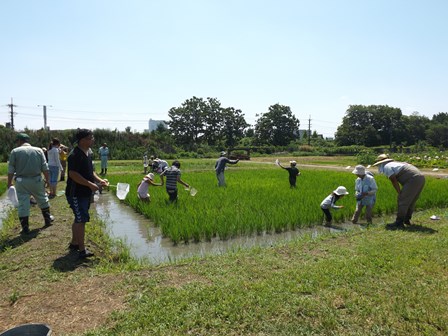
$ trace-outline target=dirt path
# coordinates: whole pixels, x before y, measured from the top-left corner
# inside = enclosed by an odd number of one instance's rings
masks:
[[[71,225],[73,217],[64,196],[51,200],[51,209],[56,218],[53,225],[47,228],[42,228],[43,220],[40,211],[36,206],[31,209],[30,224],[31,233],[25,237],[19,234],[20,228],[16,219],[16,226],[9,235],[0,253],[0,332],[17,325],[27,323],[47,323],[53,330],[55,335],[83,332],[105,323],[111,312],[125,307],[124,293],[117,288],[124,276],[113,274],[99,274],[95,271],[95,267],[100,261],[99,257],[89,262],[80,262],[76,253],[70,253],[67,248],[71,235]]]

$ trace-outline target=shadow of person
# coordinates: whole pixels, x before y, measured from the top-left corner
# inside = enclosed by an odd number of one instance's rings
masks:
[[[431,228],[419,225],[405,225],[407,226],[401,225],[397,225],[394,223],[392,224],[387,224],[385,228],[387,230],[397,230],[411,232],[418,232],[428,234],[433,234],[438,232],[438,231]]]
[[[439,232],[437,230],[427,227],[419,225],[411,225],[405,227],[404,231],[413,232],[419,232],[423,233],[432,234]]]
[[[11,239],[9,239],[0,244],[0,251],[3,251],[8,248],[12,248],[12,249],[16,248],[25,243],[35,238],[39,235],[40,231],[40,229],[34,229],[29,231],[29,232],[25,234],[21,234]]]
[[[79,257],[79,253],[76,251],[70,251],[65,255],[58,258],[54,261],[52,267],[56,270],[60,272],[69,272],[74,270],[79,267],[89,266],[87,265],[91,264],[91,260],[87,259],[80,259]]]

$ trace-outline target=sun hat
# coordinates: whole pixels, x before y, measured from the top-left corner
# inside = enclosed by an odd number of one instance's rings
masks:
[[[335,190],[332,192],[339,196],[344,195],[350,194],[349,193],[345,187],[344,186],[340,186]]]
[[[291,163],[289,164],[295,165],[298,163],[294,160],[293,160],[289,162]]]
[[[146,175],[145,178],[146,179],[154,180],[154,174],[152,173],[150,173]]]
[[[377,166],[377,165],[389,162],[394,161],[393,159],[389,158],[388,154],[380,154],[375,161],[375,163],[371,165],[373,166]]]
[[[223,156],[225,156],[227,153],[225,151],[221,151],[220,155]]]
[[[25,141],[29,141],[30,138],[28,134],[24,133],[18,133],[16,137],[17,140]]]
[[[365,175],[366,171],[365,173],[365,167],[362,165],[357,165],[353,171],[352,172],[353,174],[358,175]]]

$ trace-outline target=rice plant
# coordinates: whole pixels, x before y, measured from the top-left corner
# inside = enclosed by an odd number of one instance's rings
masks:
[[[302,169],[302,175],[298,178],[297,189],[289,189],[288,175],[285,171],[273,166],[247,163],[232,167],[226,171],[227,187],[218,188],[212,161],[202,161],[194,165],[183,167],[182,179],[198,190],[197,196],[193,197],[179,184],[179,199],[177,203],[170,204],[164,187],[150,187],[151,203],[144,203],[139,200],[136,193],[137,184],[142,178],[142,174],[110,175],[111,183],[124,182],[131,184],[131,190],[125,202],[160,226],[163,235],[170,238],[174,244],[203,241],[209,241],[214,238],[225,240],[236,236],[279,232],[307,227],[322,223],[323,214],[319,206],[322,200],[340,185],[344,185],[351,193],[337,202],[345,208],[332,211],[335,223],[349,220],[355,208],[354,183],[356,176],[348,172],[308,169]],[[446,206],[445,192],[448,180],[427,177],[427,183],[417,205],[420,209]],[[374,215],[393,214],[396,210],[396,192],[386,177],[377,175],[376,180],[379,187]]]

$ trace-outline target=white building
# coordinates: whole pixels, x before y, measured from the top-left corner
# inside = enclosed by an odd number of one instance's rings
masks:
[[[159,125],[163,125],[164,128],[167,128],[167,125],[165,121],[161,120],[157,120],[149,119],[148,130],[150,132],[155,131],[158,127]]]

